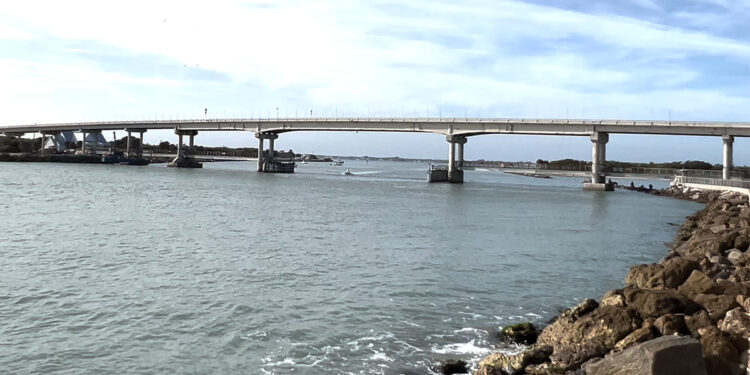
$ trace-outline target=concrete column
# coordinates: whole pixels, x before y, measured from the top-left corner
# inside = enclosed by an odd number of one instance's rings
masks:
[[[127,135],[126,150],[125,155],[126,157],[130,157],[131,153],[131,131],[127,131]]]
[[[140,133],[139,142],[138,153],[138,157],[141,158],[143,157],[143,149],[144,135],[144,131],[141,131]]]
[[[189,149],[190,147],[191,151],[194,146],[194,134],[190,134],[189,139]]]
[[[590,139],[592,143],[592,183],[603,183],[607,180],[603,175],[603,170],[606,159],[606,145],[608,142],[608,133],[595,132],[591,135]]]
[[[81,153],[84,154],[86,153],[86,136],[87,134],[84,130],[82,133],[83,140],[82,138],[82,144]]]
[[[459,168],[462,168],[464,163],[464,143],[458,143],[458,159],[457,163]]]
[[[41,154],[44,150],[44,145],[46,141],[46,135],[44,133],[40,133],[41,135],[41,143],[40,152]]]
[[[274,148],[275,138],[270,138],[269,141],[269,161],[273,161],[274,159]]]
[[[600,150],[599,143],[596,141],[592,140],[592,174],[591,183],[595,183],[599,182],[600,170],[600,163],[601,159],[599,155]]]
[[[264,141],[262,137],[258,137],[258,142],[259,140],[258,147],[257,170],[257,172],[263,172],[263,155]]]
[[[456,169],[456,162],[455,158],[456,150],[456,146],[455,142],[453,142],[449,141],[449,155],[448,166],[449,174],[455,171]]]
[[[733,166],[733,144],[734,136],[723,136],[723,160],[722,179],[731,179],[731,170]]]
[[[182,156],[182,151],[183,135],[178,133],[177,155],[177,158],[181,158]]]

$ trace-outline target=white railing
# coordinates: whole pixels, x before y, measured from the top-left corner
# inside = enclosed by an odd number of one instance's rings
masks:
[[[705,178],[699,177],[679,176],[675,176],[673,182],[676,184],[685,184],[687,183],[696,184],[718,186],[723,186],[728,187],[750,189],[750,181],[744,180],[725,179],[717,178]]]

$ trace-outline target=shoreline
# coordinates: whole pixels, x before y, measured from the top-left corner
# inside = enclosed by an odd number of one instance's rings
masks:
[[[705,203],[705,207],[687,218],[676,234],[675,240],[659,263],[633,265],[625,279],[624,287],[608,291],[600,300],[587,299],[576,306],[562,312],[541,330],[521,324],[503,328],[505,339],[528,347],[516,354],[493,353],[482,359],[473,375],[572,375],[655,374],[746,375],[750,353],[750,251],[750,207],[747,197],[736,193],[693,190],[673,187],[646,193]],[[669,368],[671,372],[657,372],[653,368]]]

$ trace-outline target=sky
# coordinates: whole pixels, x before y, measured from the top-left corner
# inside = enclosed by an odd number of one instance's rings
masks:
[[[205,118],[241,117],[329,117],[424,116],[439,117],[548,118],[750,121],[750,0],[618,0],[593,2],[586,0],[446,0],[388,1],[384,0],[122,1],[56,1],[28,0],[5,3],[0,12],[0,125],[84,121]],[[349,133],[283,133],[276,148],[322,154],[447,158],[448,146],[443,135],[426,134]],[[518,160],[591,159],[591,142],[585,137],[487,135],[470,138],[464,151],[467,159]],[[717,137],[611,135],[607,150],[608,159],[626,161],[703,160],[721,162],[722,140]],[[205,132],[196,137],[197,145],[257,146],[253,133]],[[735,164],[750,165],[750,140],[735,140]],[[145,142],[176,141],[176,135],[165,130],[147,132]]]

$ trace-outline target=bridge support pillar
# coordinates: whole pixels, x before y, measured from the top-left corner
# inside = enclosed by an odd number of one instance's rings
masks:
[[[86,139],[87,133],[86,131],[82,131],[82,141],[81,150],[81,154],[86,154]]]
[[[139,142],[137,158],[143,158],[143,148],[144,138],[144,134],[146,131],[147,130],[143,129],[139,131]]]
[[[723,160],[722,179],[731,179],[731,171],[733,167],[733,145],[734,137],[727,135],[722,137],[723,139]]]
[[[195,130],[189,130],[175,129],[175,134],[178,134],[177,157],[173,161],[167,164],[168,167],[191,168],[202,168],[203,165],[192,157],[189,152],[190,148],[186,154],[183,148],[183,136],[189,136],[190,147],[192,149],[194,135],[195,137],[199,133]]]
[[[272,133],[265,133],[257,132],[255,135],[259,142],[258,151],[258,158],[257,171],[267,173],[294,173],[294,161],[280,161],[275,159],[275,141],[278,137],[278,134]],[[269,145],[268,154],[264,156],[264,140],[269,140]]]
[[[463,172],[462,168],[463,164],[464,144],[467,142],[467,138],[463,136],[451,135],[445,136],[449,144],[449,152],[448,165],[447,182],[454,183],[463,183]],[[430,180],[435,182],[439,181],[431,177]],[[458,148],[458,152],[456,152],[456,148]]]
[[[125,156],[128,158],[130,158],[131,154],[131,142],[132,134],[130,130],[127,130],[127,138]]]
[[[257,139],[258,137],[258,141],[257,162],[257,172],[263,172],[264,160],[263,154],[264,146],[264,141],[263,137],[259,136],[256,134]]]
[[[606,178],[604,170],[604,166],[606,159],[606,146],[609,138],[608,133],[594,132],[590,137],[592,144],[592,169],[591,182],[584,183],[583,187],[585,190],[614,191],[614,185],[606,182]]]

